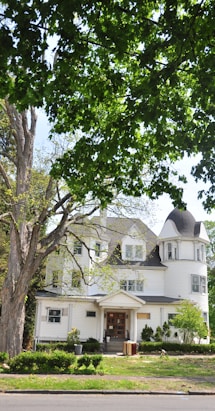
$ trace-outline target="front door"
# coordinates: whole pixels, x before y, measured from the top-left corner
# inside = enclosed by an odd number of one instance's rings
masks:
[[[106,335],[111,337],[112,338],[121,339],[125,339],[125,313],[117,312],[107,312],[107,330]]]

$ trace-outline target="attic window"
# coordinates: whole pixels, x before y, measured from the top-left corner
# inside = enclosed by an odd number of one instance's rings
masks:
[[[134,245],[126,244],[125,247],[125,259],[128,260],[135,260],[133,261],[143,260],[143,246],[141,245]]]

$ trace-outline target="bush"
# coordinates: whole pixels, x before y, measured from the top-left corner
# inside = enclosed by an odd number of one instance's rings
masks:
[[[159,354],[163,348],[167,353],[174,354],[207,354],[209,355],[215,353],[215,344],[182,344],[178,343],[162,342],[140,342],[139,345],[139,352],[146,353],[152,353]]]
[[[141,333],[141,337],[143,341],[150,341],[153,336],[153,329],[146,324]]]
[[[9,357],[8,353],[2,352],[0,352],[0,364],[3,363],[4,363],[8,362],[9,358]]]
[[[74,370],[74,373],[77,374],[95,374],[96,370],[98,366],[102,360],[102,355],[96,355],[90,356],[86,354],[81,357],[78,358],[77,362],[77,366]]]
[[[93,353],[94,352],[99,352],[100,350],[100,345],[99,341],[93,338],[88,338],[87,341],[82,343],[83,345],[83,352]]]
[[[10,372],[15,373],[37,373],[35,374],[44,373],[69,373],[71,365],[75,362],[75,357],[73,354],[69,354],[61,351],[54,351],[53,353],[33,352],[25,352],[18,355],[13,358],[9,361]]]

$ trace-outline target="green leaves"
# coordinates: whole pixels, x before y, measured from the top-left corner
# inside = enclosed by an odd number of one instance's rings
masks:
[[[197,180],[203,179],[211,182],[211,189],[206,195],[205,208],[214,208],[215,187],[213,177],[209,171],[213,167],[214,103],[214,28],[215,12],[212,0],[201,3],[163,0],[150,2],[128,0],[103,2],[79,1],[47,1],[33,0],[29,2],[2,1],[1,33],[2,46],[0,64],[2,71],[0,78],[0,91],[2,98],[6,96],[22,110],[30,105],[45,107],[55,133],[80,132],[81,138],[72,151],[67,153],[53,166],[52,174],[58,178],[62,175],[69,185],[73,194],[83,201],[89,193],[98,198],[104,203],[110,200],[114,193],[121,191],[126,194],[139,195],[144,192],[153,197],[158,196],[162,190],[170,193],[179,207],[182,195],[171,182],[171,169],[168,164],[182,158],[185,152],[189,154],[202,152],[204,161],[192,172]]]

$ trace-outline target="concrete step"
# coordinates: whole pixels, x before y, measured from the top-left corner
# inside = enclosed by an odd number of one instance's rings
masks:
[[[104,345],[104,351],[108,353],[118,353],[118,352],[122,353],[123,351],[123,345],[124,341],[113,341],[111,340],[110,342],[106,342]]]

